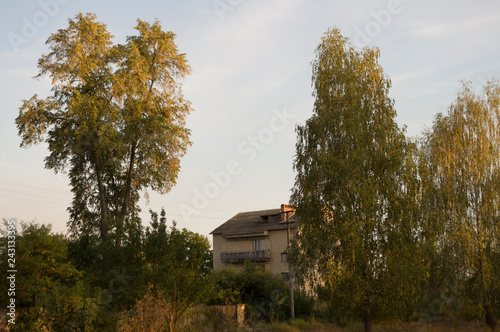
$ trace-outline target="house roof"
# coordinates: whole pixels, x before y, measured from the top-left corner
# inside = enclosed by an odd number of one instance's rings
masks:
[[[281,222],[281,209],[271,209],[267,210],[243,212],[237,214],[211,232],[210,234],[215,235],[230,236],[235,235],[258,234],[264,233],[267,231],[287,229],[287,225],[285,222]],[[295,214],[289,216],[290,228],[296,228],[297,226]],[[267,217],[267,221],[263,221],[263,217]]]

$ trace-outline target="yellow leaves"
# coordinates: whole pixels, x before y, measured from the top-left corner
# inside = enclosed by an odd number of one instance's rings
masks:
[[[182,97],[180,78],[191,71],[184,54],[180,54],[174,42],[175,34],[163,31],[159,23],[150,24],[139,20],[137,25],[138,35],[127,37],[125,45],[113,45],[105,24],[97,22],[95,14],[79,14],[69,21],[68,26],[51,35],[48,40],[50,53],[41,57],[38,63],[40,70],[38,77],[48,75],[52,78],[53,96],[41,101],[36,96],[24,102],[16,122],[24,145],[39,143],[45,136],[49,146],[50,154],[46,159],[46,167],[60,171],[69,165],[71,169],[69,173],[76,193],[73,208],[75,219],[88,218],[88,211],[100,211],[102,219],[106,218],[103,207],[107,205],[124,206],[121,201],[125,188],[104,191],[109,185],[100,186],[92,182],[103,175],[105,181],[114,182],[113,186],[126,186],[132,200],[136,199],[137,191],[147,186],[167,191],[174,185],[179,169],[179,161],[190,144],[188,130],[184,128],[186,115],[191,111],[190,103]],[[123,184],[125,178],[133,187]],[[82,201],[78,201],[80,196],[89,197]],[[129,158],[137,151],[137,158]],[[99,188],[100,192],[96,193],[94,188]]]

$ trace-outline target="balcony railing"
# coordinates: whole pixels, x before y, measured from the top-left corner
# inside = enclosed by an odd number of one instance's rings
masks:
[[[221,259],[222,263],[231,263],[233,264],[242,263],[246,261],[255,262],[268,262],[270,259],[270,250],[262,250],[260,251],[238,252],[233,252],[221,253]]]

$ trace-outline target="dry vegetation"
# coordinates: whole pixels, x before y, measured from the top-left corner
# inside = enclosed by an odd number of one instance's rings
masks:
[[[491,331],[484,322],[475,321],[471,322],[446,320],[438,320],[434,321],[425,321],[408,323],[390,324],[382,324],[373,326],[374,332],[449,332],[480,332]],[[289,331],[293,332],[298,331],[338,332],[360,332],[364,331],[364,326],[361,322],[357,323],[352,323],[342,327],[323,324],[316,322],[305,322],[302,320],[296,320],[289,323],[278,323],[256,329],[256,331]]]

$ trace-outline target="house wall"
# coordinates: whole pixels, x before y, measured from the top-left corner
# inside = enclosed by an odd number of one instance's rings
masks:
[[[219,269],[223,268],[221,261],[221,254],[223,246],[222,244],[223,240],[221,235],[213,235],[213,267],[214,271],[221,270]]]
[[[288,266],[286,262],[281,262],[281,254],[287,250],[287,230],[276,230],[269,233],[269,238],[271,253],[271,258],[269,263],[269,270],[274,274],[280,274],[288,272]]]
[[[225,249],[221,251],[232,252],[242,252],[251,251],[252,249],[252,243],[251,241],[255,239],[260,239],[256,237],[257,238],[241,238],[223,239],[225,242]],[[265,244],[267,250],[267,240]]]
[[[265,250],[270,250],[270,261],[260,264],[264,264],[265,268],[274,274],[280,275],[288,272],[288,267],[287,262],[281,262],[281,254],[287,250],[287,231],[286,230],[277,230],[269,231],[269,236],[259,237],[246,237],[227,239],[219,235],[213,235],[213,266],[214,270],[218,270],[227,266],[221,262],[221,253],[226,252],[237,252],[252,251],[252,240],[259,239],[265,239]],[[239,269],[244,265],[242,264],[234,264],[233,267]],[[291,235],[293,238],[293,228],[291,231]]]

